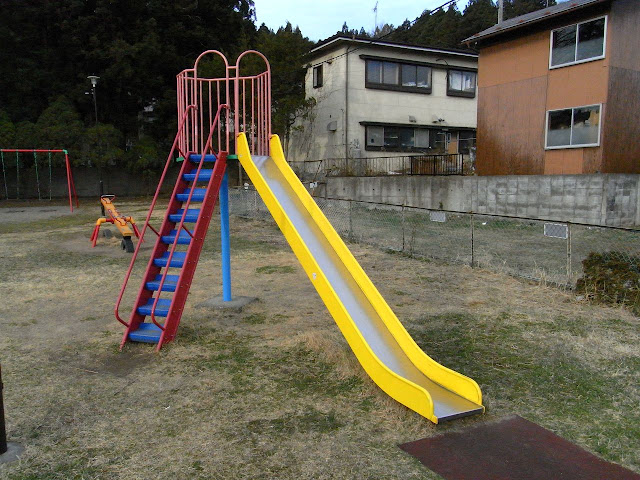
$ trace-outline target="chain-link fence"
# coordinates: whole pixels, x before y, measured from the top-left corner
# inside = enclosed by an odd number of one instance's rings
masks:
[[[582,275],[582,261],[591,253],[609,253],[630,264],[636,269],[640,269],[640,230],[596,226],[491,215],[465,213],[338,199],[314,198],[339,234],[347,241],[367,244],[417,257],[430,258],[482,267],[553,284],[573,287]],[[232,214],[262,219],[271,217],[255,189],[233,189],[230,202]]]

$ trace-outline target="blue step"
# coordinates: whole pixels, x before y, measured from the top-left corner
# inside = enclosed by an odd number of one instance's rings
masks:
[[[192,154],[189,156],[189,160],[195,163],[201,162],[202,158],[202,154]],[[207,162],[215,162],[217,158],[214,154],[208,154],[204,156],[204,161]]]
[[[211,179],[213,173],[213,169],[202,169],[197,177],[199,181],[203,182],[208,181]],[[196,176],[197,170],[194,168],[193,172],[184,174],[183,177],[186,181],[192,181],[196,180]]]
[[[129,333],[129,340],[137,342],[152,343],[158,343],[161,335],[162,334],[162,330],[152,323],[141,323],[137,330]]]
[[[200,209],[188,209],[187,213],[185,217],[185,222],[193,223],[197,222],[200,213]],[[178,209],[175,214],[170,214],[169,219],[171,222],[178,223],[181,221],[182,216],[184,212],[184,209]]]
[[[189,245],[191,241],[191,238],[189,234],[182,229],[178,238],[177,244],[182,245]],[[172,230],[169,235],[165,235],[161,237],[163,243],[171,245],[174,243],[176,236],[176,230]]]
[[[200,202],[204,201],[206,190],[206,188],[196,188],[192,197],[190,200]],[[191,192],[191,188],[186,188],[183,192],[176,195],[176,197],[179,201],[184,202],[188,200],[190,192]]]
[[[178,275],[167,275],[164,283],[162,287],[162,291],[175,292],[177,284],[179,277]],[[159,289],[162,277],[162,275],[156,275],[155,279],[145,284],[147,290],[156,291]]]
[[[172,258],[170,267],[179,268],[183,266],[186,256],[186,252],[175,252]],[[161,267],[166,267],[168,260],[170,252],[167,251],[160,257],[154,259],[154,265]]]
[[[168,314],[169,309],[171,305],[171,299],[159,299],[155,309],[155,316],[166,317]],[[139,314],[149,316],[152,312],[152,308],[156,298],[150,298],[147,303],[147,304],[140,306],[137,310]]]

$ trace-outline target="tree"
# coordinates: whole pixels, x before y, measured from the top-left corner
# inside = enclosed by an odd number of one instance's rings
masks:
[[[459,36],[461,40],[468,38],[475,34],[493,26],[497,20],[497,7],[492,0],[470,0],[463,13],[462,20],[459,29]]]
[[[127,166],[130,171],[138,172],[142,172],[143,176],[147,177],[151,175],[164,165],[164,159],[158,148],[158,146],[154,139],[148,136],[143,136],[126,154]]]
[[[522,15],[557,4],[555,0],[505,0],[504,9],[504,18],[507,19]]]
[[[115,126],[108,124],[99,124],[89,128],[85,132],[82,144],[82,160],[90,166],[94,166],[101,170],[107,167],[117,165],[122,158],[124,153],[120,146],[122,143],[122,134]]]
[[[77,148],[83,133],[84,126],[77,111],[72,103],[64,96],[59,96],[54,100],[40,116],[35,126],[38,132],[39,141],[38,148],[44,148],[59,149],[64,148],[73,150]]]
[[[285,147],[288,142],[292,127],[297,117],[302,114],[309,105],[309,101],[305,99],[304,83],[306,71],[305,64],[307,55],[313,44],[308,38],[303,36],[299,28],[294,28],[288,23],[285,27],[281,27],[275,32],[263,27],[258,33],[257,47],[270,61],[272,73],[272,102],[274,109],[272,117],[272,126],[274,133],[281,134]]]
[[[15,127],[9,116],[6,111],[0,109],[0,148],[8,148],[14,146],[15,138]]]

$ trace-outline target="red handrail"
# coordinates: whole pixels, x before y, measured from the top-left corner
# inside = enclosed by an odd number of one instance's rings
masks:
[[[191,110],[196,108],[195,105],[189,105],[184,112],[180,121],[178,130],[173,143],[171,150],[169,154],[148,213],[140,237],[142,240],[149,224],[150,219],[166,175],[177,146],[181,133],[187,120],[188,114]],[[125,291],[139,251],[142,242],[138,242],[134,252],[114,309],[115,316],[118,321],[128,328],[129,324],[120,318],[119,311],[119,307]],[[185,159],[189,158],[178,147],[178,151]],[[154,232],[159,235],[155,228],[151,227]]]
[[[180,234],[184,226],[184,221],[188,212],[191,200],[196,188],[196,183],[194,182],[191,187],[187,201],[182,205],[183,213],[179,225],[177,226],[175,236],[167,262],[167,266],[164,270],[158,288],[158,292],[151,309],[151,313],[150,317],[153,323],[164,332],[165,327],[159,324],[155,318],[155,310],[162,293],[162,289],[166,279],[173,256],[179,240]],[[200,161],[194,178],[197,182],[204,162],[204,157],[210,149],[212,153],[215,153],[211,144],[214,131],[218,123],[221,111],[229,108],[227,104],[221,104],[218,108],[214,119],[211,125],[209,135],[202,153],[201,161]],[[205,200],[208,196],[214,178],[212,174],[205,192]],[[185,158],[185,162],[189,159]]]

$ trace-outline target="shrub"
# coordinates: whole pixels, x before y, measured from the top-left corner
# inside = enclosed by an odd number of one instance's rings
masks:
[[[601,253],[591,252],[583,262],[583,275],[577,282],[576,287],[577,291],[596,301],[611,304],[624,304],[630,307],[633,313],[640,316],[640,257],[626,254],[621,252],[612,251]]]

